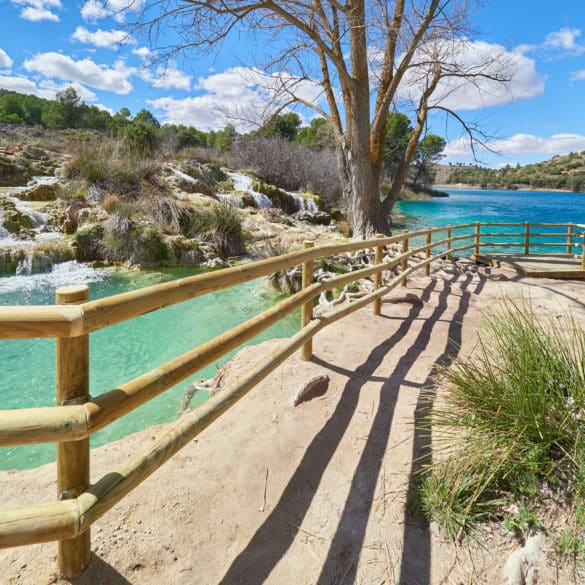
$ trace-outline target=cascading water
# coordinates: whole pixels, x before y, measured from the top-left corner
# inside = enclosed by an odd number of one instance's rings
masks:
[[[261,209],[271,207],[272,203],[271,199],[267,196],[254,190],[253,187],[253,181],[250,177],[238,173],[228,172],[228,176],[232,179],[235,190],[245,193],[252,198],[257,208]],[[237,207],[243,208],[244,204],[240,196],[227,194],[229,195],[219,195],[224,201]]]
[[[253,179],[248,176],[233,172],[226,173],[232,180],[236,191],[244,192],[254,200],[256,207],[260,209],[272,207],[272,200],[268,196],[253,189]],[[297,193],[291,192],[286,193],[294,198],[297,204],[298,210],[318,211],[318,207],[312,197],[305,197]],[[241,208],[244,206],[240,197],[227,194],[218,194],[219,197],[228,204]]]
[[[176,176],[185,181],[191,183],[195,183],[198,181],[189,175],[173,167],[169,167]]]
[[[55,262],[70,261],[73,257],[73,251],[68,247],[61,245],[65,240],[55,226],[50,225],[48,214],[42,211],[33,203],[19,199],[18,194],[29,187],[1,188],[0,193],[8,204],[12,205],[14,210],[29,220],[32,227],[29,233],[34,239],[24,239],[17,237],[4,227],[5,211],[0,208],[0,273],[8,274],[29,275],[34,273],[51,271]],[[34,185],[51,184],[58,180],[53,177],[35,177]]]

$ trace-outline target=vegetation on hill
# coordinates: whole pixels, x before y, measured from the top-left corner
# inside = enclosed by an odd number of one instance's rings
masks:
[[[546,161],[529,165],[512,167],[508,165],[500,169],[490,169],[479,165],[457,166],[451,172],[448,168],[442,167],[442,171],[448,173],[447,183],[451,184],[464,183],[487,189],[511,189],[534,188],[562,189],[577,192],[585,192],[585,151],[578,153],[571,153],[567,155],[558,155]]]
[[[306,127],[297,113],[289,112],[272,115],[258,130],[241,134],[230,123],[222,130],[205,132],[189,126],[161,124],[150,111],[143,109],[134,115],[125,107],[115,114],[84,104],[74,88],[70,87],[58,93],[54,101],[0,89],[0,123],[41,127],[51,131],[84,130],[100,132],[121,140],[133,155],[163,158],[199,157],[232,168],[245,168],[255,171],[263,181],[292,190],[302,190],[316,193],[325,199],[330,206],[338,206],[342,188],[339,175],[334,131],[327,119],[316,117]],[[383,181],[379,195],[384,198],[395,181],[414,131],[413,124],[405,114],[394,112],[388,116],[384,146]],[[406,182],[405,194],[415,193],[417,197],[436,194],[427,189],[434,179],[433,168],[442,157],[445,141],[441,136],[429,134],[421,139],[412,157],[412,164]],[[79,135],[75,135],[74,142],[80,141]]]

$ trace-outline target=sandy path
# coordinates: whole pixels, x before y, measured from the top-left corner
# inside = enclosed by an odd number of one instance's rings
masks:
[[[505,538],[492,548],[476,550],[464,559],[424,525],[410,519],[404,507],[412,479],[413,463],[424,454],[424,437],[412,421],[433,392],[432,379],[437,367],[448,365],[456,353],[469,351],[484,308],[492,306],[502,294],[516,298],[529,295],[534,305],[554,315],[569,310],[583,318],[582,283],[546,281],[496,282],[474,274],[461,272],[440,277],[412,279],[408,288],[393,292],[394,298],[409,293],[409,302],[384,302],[381,317],[373,317],[369,307],[321,332],[314,341],[315,359],[309,363],[291,359],[93,526],[92,542],[95,554],[87,574],[73,582],[81,584],[125,585],[172,584],[371,584],[421,585],[464,582],[501,583],[501,567],[513,543]],[[61,582],[56,574],[54,543],[0,551],[1,583],[34,585]],[[0,490],[3,506],[54,498],[53,464],[28,472],[0,472]],[[94,451],[92,476],[96,479],[163,430],[159,426]],[[329,374],[331,381],[327,393],[293,408],[290,402],[300,385],[314,374]],[[279,342],[273,341],[243,350],[227,369],[227,380],[243,372]]]

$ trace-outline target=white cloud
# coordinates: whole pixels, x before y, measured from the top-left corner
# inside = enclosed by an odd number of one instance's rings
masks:
[[[517,51],[508,51],[502,46],[481,41],[460,40],[439,45],[423,47],[412,63],[422,63],[410,69],[406,74],[400,90],[400,98],[418,101],[431,75],[429,71],[429,53],[439,53],[445,76],[440,82],[431,99],[431,105],[441,105],[454,110],[474,110],[492,106],[507,104],[522,99],[527,99],[541,94],[544,89],[544,79],[537,73],[534,61]],[[491,79],[495,76],[504,77],[511,80],[504,83]]]
[[[136,71],[133,67],[127,67],[123,61],[117,61],[111,66],[97,64],[89,59],[76,61],[69,56],[54,52],[38,54],[24,62],[24,68],[30,71],[37,72],[49,78],[57,78],[69,82],[77,82],[101,90],[109,91],[123,95],[127,94],[133,89],[129,79]]]
[[[68,87],[73,87],[84,102],[95,102],[97,99],[97,95],[79,83],[68,83],[58,84],[51,80],[44,80],[37,84],[34,81],[23,76],[15,76],[5,75],[0,77],[0,88],[25,94],[35,95],[42,98],[51,100],[55,98],[57,92],[62,91]]]
[[[549,137],[540,137],[535,135],[519,133],[505,139],[494,140],[487,142],[490,148],[500,154],[544,154],[548,155],[561,154],[585,150],[585,136],[577,134],[565,133],[556,134]],[[447,144],[444,153],[447,159],[462,156],[471,156],[469,141],[465,138],[460,138]]]
[[[146,47],[141,47],[137,49],[132,49],[131,53],[137,56],[143,60],[147,60],[152,54],[152,52]]]
[[[9,68],[13,65],[13,61],[6,52],[2,49],[0,49],[0,68]]]
[[[574,56],[577,56],[585,53],[585,45],[578,44],[577,40],[581,35],[581,30],[577,28],[564,28],[559,31],[548,34],[542,46],[543,48],[551,50],[560,49]]]
[[[58,15],[54,11],[62,7],[60,0],[10,0],[11,3],[19,7],[20,7],[20,17],[26,20],[34,22],[45,21],[52,21],[57,22],[60,20]]]
[[[100,103],[95,103],[97,104],[92,104],[100,110],[108,112],[110,115],[114,115],[115,113],[115,111],[111,108],[104,105]]]
[[[143,80],[150,82],[152,86],[156,88],[169,89],[174,88],[188,91],[191,87],[191,83],[192,77],[177,69],[172,67],[158,67],[155,72],[154,76],[149,69],[143,69],[141,76]]]
[[[569,28],[565,27],[557,31],[548,34],[543,42],[538,44],[529,44],[518,46],[517,51],[523,53],[536,52],[563,57],[570,57],[579,56],[585,53],[585,44],[581,44],[577,41],[582,34],[581,28]]]
[[[43,91],[48,92],[55,96],[57,92],[63,91],[68,87],[73,87],[84,102],[95,102],[97,99],[97,95],[86,87],[76,82],[59,84],[54,82],[55,81],[47,79],[40,82],[39,86]]]
[[[293,90],[306,99],[318,101],[321,97],[321,88],[311,81],[297,82],[287,74],[268,75],[256,68],[232,67],[222,72],[198,79],[195,89],[206,92],[202,95],[183,99],[165,97],[148,101],[149,105],[164,112],[165,122],[173,124],[183,124],[192,125],[203,130],[207,130],[223,128],[228,123],[232,123],[241,131],[250,130],[263,121],[272,109],[272,102],[284,98],[287,90]]]
[[[578,71],[572,72],[570,77],[570,81],[578,81],[585,80],[585,68],[584,70],[580,70]]]
[[[166,97],[153,100],[147,100],[147,103],[156,109],[164,112],[165,123],[190,125],[202,130],[208,130],[219,129],[225,126],[228,122],[229,113],[226,116],[226,110],[229,110],[229,105],[220,103],[214,96],[203,96],[181,99],[177,99]],[[247,129],[247,125],[235,124],[241,129]]]
[[[39,88],[34,82],[23,76],[4,76],[0,75],[0,88],[25,94],[29,94],[48,99],[53,99],[55,95],[55,92]]]
[[[85,21],[94,21],[105,18],[112,17],[118,22],[124,22],[125,13],[129,11],[139,11],[144,3],[144,0],[87,0],[83,5],[81,9],[81,14]]]
[[[107,31],[101,29],[91,32],[83,26],[78,26],[72,35],[71,39],[84,43],[92,44],[97,47],[104,48],[117,49],[122,44],[134,44],[136,41],[127,32],[120,30],[111,30]]]

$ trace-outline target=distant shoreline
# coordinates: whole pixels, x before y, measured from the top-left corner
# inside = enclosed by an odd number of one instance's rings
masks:
[[[459,183],[455,184],[433,184],[432,189],[455,190],[478,190],[483,191],[487,190],[508,191],[523,191],[546,192],[581,194],[583,193],[577,193],[567,189],[549,188],[537,188],[507,189],[483,189],[477,185]]]

